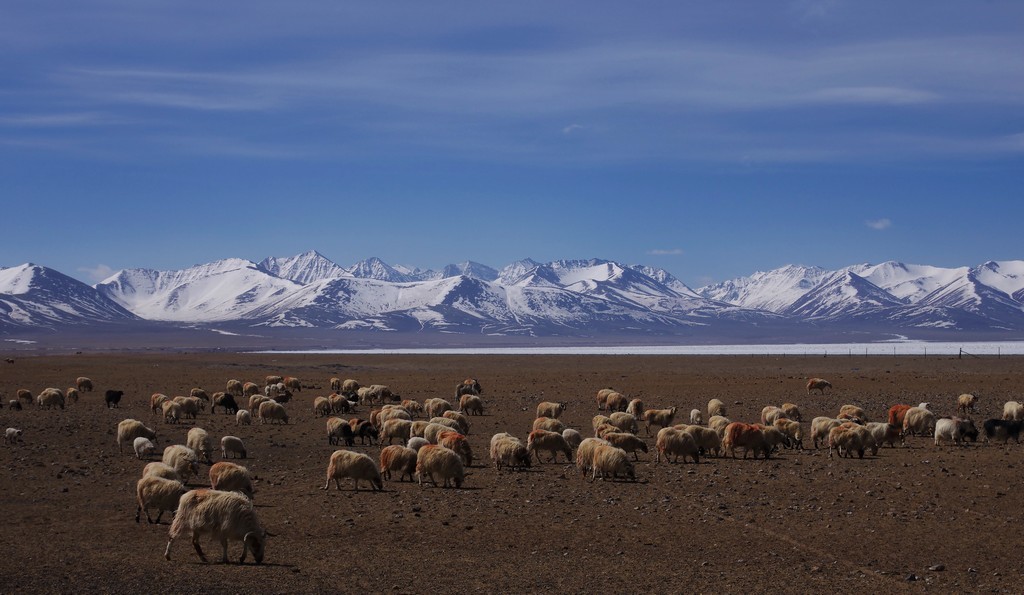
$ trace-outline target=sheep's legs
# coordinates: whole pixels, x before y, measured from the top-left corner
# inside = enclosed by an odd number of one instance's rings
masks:
[[[199,536],[197,533],[193,533],[192,542],[193,546],[200,558],[204,562],[208,562],[208,561],[204,554],[199,542]]]

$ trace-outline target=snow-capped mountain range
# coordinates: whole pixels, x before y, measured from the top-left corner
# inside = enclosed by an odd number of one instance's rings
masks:
[[[479,335],[494,337],[601,337],[650,336],[718,342],[825,339],[905,336],[936,337],[935,333],[1024,334],[1024,261],[987,262],[975,267],[945,268],[892,262],[854,265],[834,271],[794,264],[694,290],[662,269],[597,259],[538,262],[526,258],[498,270],[472,261],[448,266],[438,271],[392,266],[375,257],[344,268],[313,250],[293,257],[266,259],[258,263],[241,259],[227,259],[174,271],[125,269],[93,287],[53,270],[30,264],[0,270],[0,331],[9,334],[30,329],[115,323],[131,326],[154,324],[221,328],[354,330]]]

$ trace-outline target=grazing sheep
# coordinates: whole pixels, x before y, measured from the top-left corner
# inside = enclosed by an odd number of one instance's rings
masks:
[[[731,422],[731,420],[723,416],[714,416],[708,419],[708,427],[712,428],[719,434],[720,438],[724,436],[725,429]]]
[[[330,398],[320,396],[315,398],[313,404],[314,418],[321,417],[331,416],[332,410]]]
[[[172,542],[186,531],[191,534],[193,545],[202,562],[208,562],[199,544],[199,538],[205,534],[211,534],[213,538],[221,543],[223,551],[222,562],[228,563],[227,553],[229,540],[243,541],[243,551],[238,563],[243,564],[250,549],[257,565],[263,562],[266,540],[271,535],[262,526],[256,515],[252,502],[243,495],[236,492],[227,492],[202,489],[189,491],[181,497],[176,515],[169,531],[169,537],[164,556],[169,561]]]
[[[230,462],[222,461],[214,464],[210,467],[209,476],[211,487],[215,490],[240,492],[250,500],[252,500],[256,491],[251,474],[246,467]]]
[[[266,386],[271,385],[275,385],[283,382],[284,378],[279,375],[267,375],[264,380],[264,385]]]
[[[93,389],[93,384],[92,380],[85,376],[76,378],[76,386],[79,392],[91,392]]]
[[[619,433],[624,431],[620,428],[610,423],[603,423],[595,429],[595,437],[601,438],[603,439],[606,434],[613,433]]]
[[[459,455],[462,460],[465,467],[469,467],[472,465],[473,455],[468,441],[464,435],[454,431],[438,433],[437,440],[437,445],[447,448]]]
[[[361,395],[361,401],[365,404],[369,404],[378,401],[382,403],[389,402],[397,400],[389,387],[384,385],[374,384],[367,388],[365,395]]]
[[[607,397],[606,406],[609,411],[618,412],[625,412],[628,406],[628,398],[617,392],[612,392]]]
[[[458,431],[458,428],[451,425],[444,424],[433,422],[429,422],[423,432],[423,437],[432,444],[437,444],[438,436],[442,433],[448,431]],[[446,419],[444,418],[433,418],[436,419]]]
[[[340,413],[347,413],[353,411],[355,407],[354,403],[338,393],[333,393],[327,397],[330,407],[331,413],[335,414]]]
[[[652,425],[659,426],[659,429],[671,426],[673,422],[677,408],[673,406],[668,409],[651,409],[644,412],[645,429],[648,435],[650,435],[650,429]]]
[[[66,401],[70,404],[76,404],[80,397],[79,391],[74,387],[70,387],[65,391],[66,397]]]
[[[454,409],[449,401],[439,398],[432,398],[426,400],[424,403],[424,409],[426,417],[430,418],[439,417],[446,411],[449,411]]]
[[[409,481],[413,481],[415,471],[417,456],[417,451],[407,447],[399,445],[390,445],[382,449],[380,455],[380,469],[383,479],[391,481],[391,472],[395,471],[399,473],[399,480],[404,481],[405,476],[409,475]]]
[[[963,445],[963,438],[968,438],[973,442],[977,440],[978,431],[970,418],[965,419],[953,417],[955,418],[942,418],[937,420],[935,425],[934,440],[935,446],[939,446],[942,440],[948,440],[952,442],[956,445]]]
[[[782,411],[784,412],[786,417],[794,421],[802,422],[802,415],[797,405],[792,403],[784,403],[781,407]]]
[[[17,428],[10,427],[5,430],[5,434],[4,438],[5,444],[10,444],[18,442],[23,442],[23,437],[22,439],[23,431]]]
[[[645,406],[641,399],[636,398],[629,401],[626,409],[626,413],[633,415],[636,419],[642,419],[645,411]]]
[[[226,384],[226,388],[225,392],[230,395],[240,397],[244,396],[244,386],[242,382],[236,379],[229,379]]]
[[[594,454],[599,446],[610,446],[610,443],[603,439],[597,438],[585,438],[576,450],[576,467],[580,470],[584,477],[592,470]]]
[[[167,395],[160,393],[152,393],[150,400],[150,406],[152,410],[154,415],[161,414],[162,412],[162,404],[170,399]]]
[[[399,439],[403,444],[411,437],[410,433],[412,422],[408,420],[400,419],[389,419],[382,424],[380,432],[380,443],[387,439],[389,446],[395,438]]]
[[[258,412],[261,424],[272,422],[287,424],[289,418],[286,410],[283,405],[274,401],[266,401],[260,403]]]
[[[596,395],[596,399],[597,405],[598,410],[607,410],[607,400],[609,395],[616,392],[614,389],[608,388],[604,388],[597,391]]]
[[[206,403],[210,403],[211,399],[208,393],[204,389],[196,387],[190,390],[190,397],[198,398]]]
[[[618,411],[612,413],[609,417],[610,421],[609,423],[624,432],[628,432],[634,434],[638,433],[638,424],[635,417],[627,413]]]
[[[417,400],[408,399],[401,402],[402,407],[406,409],[413,418],[423,415],[424,411],[423,407]]]
[[[212,445],[210,437],[207,431],[199,427],[193,427],[187,432],[186,446],[196,452],[196,454],[208,463],[212,462],[211,457]]]
[[[193,475],[198,475],[198,458],[194,450],[183,445],[172,445],[165,448],[163,453],[162,462],[168,466],[172,467],[182,482],[187,483],[188,479]]]
[[[544,417],[556,419],[565,411],[567,404],[566,402],[541,402],[537,407],[536,418],[540,418]]]
[[[333,478],[337,490],[340,490],[340,478],[352,478],[354,482],[354,489],[358,492],[359,480],[368,480],[372,491],[381,490],[383,486],[380,473],[373,459],[364,453],[338,449],[331,455],[327,471],[327,481],[322,489],[327,490]]]
[[[243,386],[242,397],[251,397],[260,394],[260,388],[258,384],[251,382],[246,382]]]
[[[779,429],[789,440],[789,444],[799,450],[803,450],[802,437],[802,426],[800,423],[787,418],[780,418],[775,420],[772,424],[775,428]]]
[[[542,417],[534,419],[532,426],[532,430],[544,430],[550,432],[560,433],[565,430],[565,425],[560,420],[547,417]]]
[[[239,411],[239,407],[234,397],[231,393],[224,393],[218,392],[213,395],[213,398],[211,408],[211,413],[215,413],[216,407],[223,407],[225,414],[235,415]]]
[[[776,420],[789,418],[780,407],[769,405],[763,408],[761,412],[761,423],[764,425],[773,425]]]
[[[333,392],[340,392],[342,388],[342,382],[340,378],[336,377],[332,377],[329,381],[330,387]]]
[[[607,445],[598,445],[594,450],[592,457],[592,480],[596,480],[599,475],[603,480],[611,475],[611,479],[628,478],[636,482],[636,476],[633,464],[629,461],[627,452],[608,443]]]
[[[143,477],[150,476],[161,477],[165,479],[170,479],[176,481],[180,481],[180,477],[173,467],[164,463],[159,461],[155,461],[147,464],[144,468],[143,473]]]
[[[831,458],[835,449],[841,457],[852,458],[853,452],[857,452],[858,458],[862,459],[866,450],[873,446],[874,442],[867,428],[856,424],[844,423],[831,429],[828,436],[829,456]]]
[[[811,427],[811,435],[814,448],[817,449],[820,441],[827,443],[829,434],[832,428],[836,427],[842,424],[844,420],[841,420],[825,416],[812,418]]]
[[[527,450],[537,459],[538,463],[543,463],[540,455],[540,451],[548,451],[551,455],[550,463],[556,463],[559,451],[565,454],[567,462],[571,463],[573,459],[572,454],[572,450],[568,443],[560,432],[538,429],[531,432],[528,437],[527,444]]]
[[[65,395],[60,389],[54,388],[45,388],[36,398],[37,407],[42,408],[50,409],[54,407],[58,407],[63,410],[65,407]]]
[[[884,422],[870,422],[865,426],[874,439],[875,444],[872,451],[872,456],[877,455],[877,450],[882,444],[887,443],[892,447],[895,447],[895,441],[900,440],[903,444],[901,427],[896,425]]]
[[[252,425],[252,417],[250,411],[244,409],[240,409],[236,414],[236,425]]]
[[[709,400],[707,407],[709,422],[710,424],[710,419],[716,416],[726,417],[726,409],[724,403],[716,398]]]
[[[913,407],[906,411],[904,419],[903,430],[904,434],[910,433],[912,435],[933,435],[936,423],[936,417],[930,410],[919,407]]]
[[[889,424],[898,426],[898,427],[902,428],[906,413],[912,406],[905,404],[896,404],[889,408],[887,415],[887,420]]]
[[[179,405],[184,418],[189,419],[195,419],[202,408],[203,403],[200,399],[193,397],[176,396],[171,401]]]
[[[766,461],[776,446],[788,444],[789,440],[777,427],[767,427],[739,422],[734,422],[727,426],[722,443],[723,449],[728,450],[734,459],[736,448],[744,448],[744,460],[749,452],[753,452],[753,458],[756,459],[759,451]]]
[[[434,417],[429,420],[427,424],[436,424],[445,426],[452,430],[459,431],[461,434],[464,429],[463,425],[457,420],[453,419],[450,417]]]
[[[490,442],[490,458],[496,469],[500,470],[504,465],[513,471],[531,467],[531,454],[526,445],[519,439],[506,432],[493,435]]]
[[[698,409],[691,409],[689,416],[690,424],[695,425],[703,425],[703,417],[702,412]]]
[[[476,395],[465,394],[460,397],[459,402],[459,409],[467,415],[475,415],[482,416],[484,413],[484,404],[482,399]]]
[[[134,439],[133,444],[133,448],[138,459],[142,459],[150,456],[156,452],[156,445],[149,439],[141,436]]]
[[[347,379],[342,382],[341,394],[352,400],[357,394],[360,387],[360,383],[353,379]]]
[[[721,447],[721,437],[718,432],[711,428],[695,425],[690,425],[681,429],[692,436],[701,454],[706,455],[713,453],[715,457],[720,457],[722,452]],[[673,427],[679,429],[678,425]]]
[[[862,424],[870,421],[862,408],[851,404],[845,404],[841,406],[839,413],[836,417],[837,419],[852,420],[859,420]]]
[[[820,394],[824,395],[824,388],[832,388],[832,384],[828,381],[820,378],[810,378],[806,384],[807,394],[810,394],[812,390],[819,390]]]
[[[234,455],[234,458],[247,458],[247,451],[241,438],[229,435],[222,436],[221,443],[222,458],[226,459],[229,458],[229,454]]]
[[[371,445],[377,443],[379,436],[379,432],[369,421],[353,418],[350,422],[353,431],[353,435],[360,438],[361,444],[365,444],[368,439]],[[446,426],[441,426],[446,430],[451,429]]]
[[[612,445],[623,450],[628,453],[633,453],[635,461],[639,461],[637,451],[648,453],[648,448],[644,440],[633,434],[620,432],[606,433],[603,438]],[[571,463],[571,457],[569,459]]]
[[[31,405],[34,399],[30,391],[26,389],[18,389],[16,395],[18,400],[24,402],[24,405]]]
[[[441,416],[454,421],[458,424],[460,433],[466,435],[470,435],[470,423],[468,417],[456,411],[453,410],[449,411],[445,411]]]
[[[993,438],[1002,440],[1003,444],[1007,443],[1009,438],[1013,438],[1019,445],[1019,438],[1024,422],[1017,420],[989,419],[983,423],[983,428],[986,442]]]
[[[611,418],[607,416],[603,415],[597,415],[592,418],[592,427],[596,433],[598,428],[603,425],[611,425]]]
[[[337,417],[330,417],[327,421],[327,434],[329,445],[338,445],[340,440],[344,440],[346,446],[353,446],[354,442],[354,431],[351,426],[347,421]]]
[[[411,449],[418,452],[419,449],[428,444],[431,443],[424,438],[415,436],[409,439],[406,446]]]
[[[416,475],[421,488],[426,477],[433,484],[437,486],[437,478],[443,479],[443,487],[449,487],[454,483],[455,488],[461,488],[465,475],[462,459],[454,451],[435,444],[430,444],[422,447],[417,454]]]
[[[691,457],[696,465],[699,461],[699,448],[693,435],[686,431],[671,427],[666,427],[659,430],[656,440],[656,463],[660,463],[661,456],[665,457],[667,462],[675,463],[681,455],[685,464],[687,457]],[[668,460],[671,455],[672,461]]]
[[[572,449],[576,449],[579,445],[582,442],[583,438],[579,432],[574,429],[568,428],[563,430],[562,434],[566,441]]]
[[[958,415],[966,416],[971,413],[975,413],[978,399],[975,395],[969,394],[960,394],[957,399],[957,409]]]
[[[137,502],[136,523],[140,522],[142,512],[145,511],[147,521],[151,524],[158,524],[164,511],[174,511],[178,508],[179,500],[187,491],[184,485],[179,481],[151,475],[145,476],[138,480],[136,488]],[[155,522],[150,515],[148,510],[156,508],[158,513]]]
[[[482,394],[482,389],[479,382],[474,378],[467,378],[457,385],[455,393],[455,398],[458,399],[462,396],[467,394],[474,395],[478,395]]]
[[[283,383],[287,389],[292,390],[297,392],[301,392],[302,388],[301,383],[299,379],[295,377],[286,377],[283,379]]]
[[[155,432],[147,427],[140,421],[133,419],[126,419],[119,422],[117,429],[117,443],[119,448],[119,452],[123,453],[125,446],[133,443],[135,439],[140,437],[148,439],[155,442],[157,437]]]
[[[169,400],[163,402],[161,406],[163,415],[164,423],[172,423],[177,424],[184,416],[182,407],[179,403]]]
[[[1007,420],[1021,421],[1024,420],[1024,404],[1016,401],[1009,401],[1004,404],[1002,419]]]

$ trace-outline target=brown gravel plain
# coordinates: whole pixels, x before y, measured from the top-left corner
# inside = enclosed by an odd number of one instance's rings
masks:
[[[0,364],[0,426],[24,429],[24,444],[1,445],[0,593],[65,592],[483,592],[656,593],[749,592],[1024,592],[1021,541],[1023,445],[934,446],[929,438],[911,438],[905,448],[885,449],[863,460],[830,459],[825,450],[783,451],[768,461],[705,458],[698,464],[654,464],[652,455],[641,455],[637,482],[588,481],[566,463],[536,465],[525,472],[498,472],[486,462],[489,436],[503,430],[525,439],[539,400],[568,401],[564,421],[588,435],[597,388],[613,387],[654,407],[705,408],[709,398],[723,399],[733,420],[755,421],[765,403],[798,402],[806,420],[854,402],[879,419],[890,404],[930,401],[939,414],[952,414],[956,395],[969,391],[982,397],[978,421],[999,416],[1003,403],[1024,393],[1024,358],[922,357],[279,355],[199,353],[16,356],[15,364]],[[258,478],[257,511],[273,533],[263,565],[202,564],[186,539],[175,542],[172,563],[162,559],[168,525],[135,524],[134,486],[145,462],[116,450],[115,425],[132,416],[157,429],[161,446],[183,442],[192,423],[164,426],[147,409],[150,393],[186,394],[191,387],[220,391],[230,377],[252,382],[274,373],[300,377],[306,386],[289,405],[290,425],[236,427],[232,415],[203,413],[196,422],[217,440],[226,433],[242,436],[251,453],[246,463]],[[487,415],[472,418],[470,440],[476,459],[463,489],[422,488],[409,482],[387,481],[383,492],[321,489],[330,453],[323,419],[313,418],[312,398],[327,394],[331,376],[387,385],[405,398],[452,397],[457,380],[473,375],[483,384]],[[6,405],[19,388],[69,387],[80,374],[93,378],[97,389],[63,411],[12,410]],[[827,377],[836,388],[823,396],[805,394],[807,376]],[[105,409],[101,396],[107,387],[126,391],[120,409]],[[207,542],[206,551],[218,560],[220,547]],[[379,446],[358,446],[354,448],[378,456]],[[195,486],[208,486],[205,468]]]

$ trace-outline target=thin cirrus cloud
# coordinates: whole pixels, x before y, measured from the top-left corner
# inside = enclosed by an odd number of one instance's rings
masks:
[[[80,267],[76,270],[81,273],[91,280],[98,283],[110,277],[115,271],[110,266],[103,264],[99,264],[93,267]]]
[[[883,230],[887,229],[892,226],[892,221],[888,218],[879,218],[865,221],[865,224],[870,228],[876,230]]]
[[[681,249],[677,248],[671,249],[652,249],[647,252],[648,255],[657,256],[670,256],[681,255],[685,252]]]

